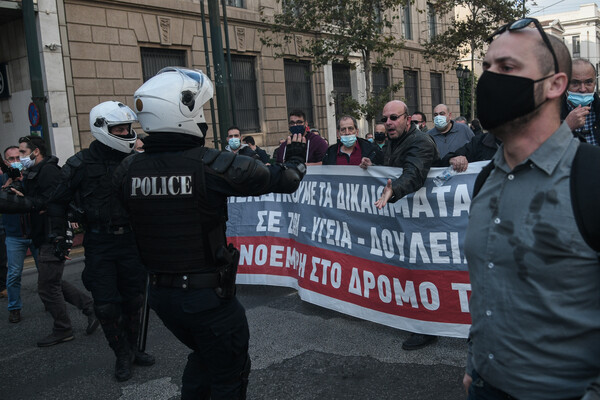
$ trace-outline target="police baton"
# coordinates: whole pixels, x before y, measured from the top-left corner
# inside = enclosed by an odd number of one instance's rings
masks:
[[[147,279],[143,305],[141,316],[140,327],[139,334],[137,340],[137,347],[139,352],[144,352],[146,347],[148,329],[149,313],[150,309],[148,305],[149,280],[149,275],[147,275]]]

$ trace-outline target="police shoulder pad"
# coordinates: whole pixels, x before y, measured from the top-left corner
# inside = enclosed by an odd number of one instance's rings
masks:
[[[205,151],[202,156],[202,161],[205,165],[209,165],[217,158],[220,153],[220,151],[215,149],[207,148],[206,147]]]
[[[221,151],[217,156],[209,165],[215,172],[219,173],[223,173],[227,171],[227,170],[233,162],[236,157],[236,154],[229,152]]]
[[[82,150],[69,158],[66,162],[65,164],[70,166],[74,168],[79,168],[84,162],[85,157],[84,152],[87,150]]]

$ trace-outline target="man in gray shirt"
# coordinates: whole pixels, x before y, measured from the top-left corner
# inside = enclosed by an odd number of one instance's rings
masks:
[[[574,216],[569,189],[571,168],[579,143],[572,135],[568,126],[560,123],[559,105],[570,78],[571,64],[569,53],[562,41],[544,33],[536,19],[528,18],[507,25],[494,36],[483,62],[483,70],[477,89],[477,109],[482,125],[503,142],[493,159],[493,169],[472,201],[465,245],[472,288],[470,308],[472,318],[466,374],[463,381],[471,399],[529,399],[533,400],[600,399],[600,266],[598,255],[583,239]]]
[[[434,117],[434,128],[433,128],[427,132],[434,139],[440,154],[440,158],[443,158],[447,153],[452,152],[460,148],[470,141],[473,138],[474,134],[466,124],[456,122],[452,120],[452,113],[450,112],[445,104],[439,104],[434,109],[433,115]]]

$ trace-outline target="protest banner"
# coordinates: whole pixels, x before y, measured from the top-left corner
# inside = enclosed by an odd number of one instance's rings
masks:
[[[423,188],[380,210],[374,206],[388,178],[394,179],[401,175],[401,168],[371,167],[367,170],[348,166],[311,166],[297,191],[292,194],[271,194],[255,197],[230,197],[228,205],[228,239],[241,251],[237,282],[241,284],[254,284],[284,286],[297,289],[302,300],[360,318],[404,330],[442,336],[467,337],[470,324],[468,304],[470,286],[463,246],[473,185],[476,176],[486,162],[472,163],[466,172],[454,176],[441,187],[434,185],[433,178],[442,172],[442,168],[432,168]]]

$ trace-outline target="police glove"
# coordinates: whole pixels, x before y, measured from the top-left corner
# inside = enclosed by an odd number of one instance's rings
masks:
[[[55,238],[54,243],[54,254],[58,260],[63,261],[70,258],[68,256],[71,250],[72,245],[73,241],[65,237],[60,236]]]
[[[306,156],[307,146],[305,142],[294,141],[287,144],[285,155],[285,160],[286,162],[290,161],[294,161],[302,163],[306,160]]]

